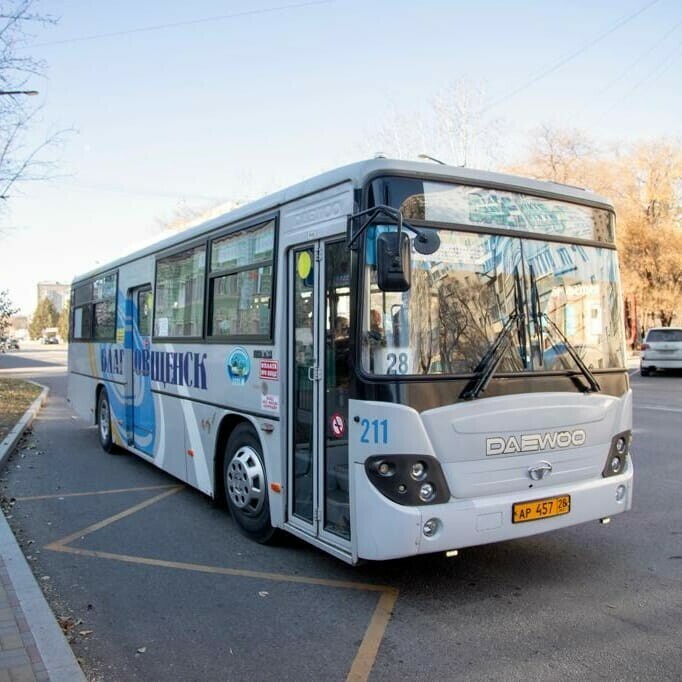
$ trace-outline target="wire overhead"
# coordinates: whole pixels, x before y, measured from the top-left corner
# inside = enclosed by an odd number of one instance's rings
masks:
[[[604,94],[623,78],[631,73],[633,68],[652,53],[657,48],[673,33],[682,25],[682,19],[670,28],[647,49],[641,53],[622,71],[605,86],[594,94],[598,96]]]
[[[53,46],[78,42],[92,41],[103,38],[107,38],[179,27],[226,20],[293,9],[303,8],[332,3],[336,0],[309,0],[308,2],[304,2],[254,10],[250,10],[229,14],[164,24],[153,25],[112,32],[91,35],[29,45],[30,48]]]
[[[678,43],[673,50],[668,53],[655,63],[655,65],[640,79],[632,85],[629,89],[613,102],[613,104],[601,113],[601,120],[609,114],[615,109],[633,93],[648,81],[652,81],[662,75],[672,64],[682,48],[682,43]]]
[[[551,74],[601,41],[628,23],[659,2],[661,0],[652,0],[633,13],[617,21],[613,26],[573,52],[562,58],[553,64],[515,89],[495,100],[486,107],[482,109],[481,113],[485,113],[492,108],[515,96],[540,80]]]

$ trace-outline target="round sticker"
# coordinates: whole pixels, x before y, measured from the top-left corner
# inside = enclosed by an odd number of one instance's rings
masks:
[[[309,251],[304,251],[299,254],[297,264],[297,270],[298,274],[301,279],[306,279],[309,275],[311,271],[312,267],[312,262]]]
[[[340,413],[334,413],[331,418],[330,422],[332,434],[337,438],[342,438],[345,433],[345,421]]]
[[[239,385],[245,384],[248,379],[250,372],[250,360],[247,352],[244,348],[238,347],[232,351],[227,360],[226,370],[232,384]]]

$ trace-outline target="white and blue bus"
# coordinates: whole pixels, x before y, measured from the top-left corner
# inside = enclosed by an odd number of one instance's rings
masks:
[[[284,529],[349,563],[437,552],[519,538],[590,521],[605,521],[631,507],[633,479],[631,455],[632,401],[627,374],[613,207],[606,200],[578,188],[462,168],[378,159],[339,168],[200,224],[73,280],[69,360],[69,399],[75,410],[96,426],[104,450],[125,449],[226,504],[243,533],[266,543],[277,529]]]

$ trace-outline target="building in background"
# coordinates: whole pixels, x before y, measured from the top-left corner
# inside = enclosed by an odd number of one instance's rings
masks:
[[[54,281],[42,281],[37,284],[37,305],[42,299],[46,298],[52,302],[57,312],[61,312],[65,304],[69,301],[70,293],[70,285],[61,283]]]

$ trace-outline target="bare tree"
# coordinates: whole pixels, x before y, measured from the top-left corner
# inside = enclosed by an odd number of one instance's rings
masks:
[[[584,185],[592,176],[591,169],[600,156],[596,145],[582,130],[558,128],[544,124],[530,131],[531,144],[527,158],[520,164],[509,170],[519,172],[541,179],[568,184]]]
[[[43,61],[22,53],[31,36],[30,31],[35,28],[56,22],[53,18],[34,11],[36,0],[0,0],[0,213],[6,210],[10,191],[17,182],[44,179],[49,176],[53,164],[44,158],[42,153],[61,139],[64,131],[57,132],[37,145],[30,146],[25,137],[32,124],[38,110],[27,96],[29,85],[35,78],[44,76],[46,67]]]
[[[659,320],[665,327],[670,325],[675,314],[682,311],[682,146],[664,139],[638,145],[620,160],[618,176],[620,181],[615,199],[619,214],[621,258],[627,288],[636,294],[643,310],[650,315],[650,321]]]
[[[600,150],[582,131],[554,129],[548,125],[532,131],[532,142],[527,159],[509,170],[522,174],[586,187],[611,199],[615,205],[617,218],[617,234],[624,289],[632,308],[632,301],[636,300],[636,306],[646,317],[646,324],[659,321],[664,325],[670,325],[675,315],[682,313],[682,147],[678,141],[661,139],[610,150]]]
[[[163,232],[179,232],[199,223],[229,212],[246,203],[242,201],[234,201],[207,203],[196,205],[191,205],[182,201],[173,210],[169,217],[157,218],[157,223]]]
[[[501,120],[486,118],[484,110],[485,94],[482,85],[463,79],[458,79],[438,93],[432,101],[433,121],[433,139],[439,154],[445,155],[445,159],[452,165],[488,168],[499,162],[501,139],[500,132]]]
[[[368,148],[362,151],[369,154],[380,153],[394,158],[405,159],[415,159],[419,154],[429,147],[428,115],[426,111],[420,111],[404,110],[397,101],[392,101],[385,116],[381,127],[375,136],[370,136],[366,141],[366,145],[375,145],[372,149]]]
[[[9,296],[9,292],[6,290],[0,290],[0,337],[4,336],[6,330],[10,323],[12,316],[16,314],[19,309],[14,305]]]
[[[367,140],[365,145],[374,144],[375,148],[364,151],[375,152],[380,151],[396,158],[417,159],[420,154],[430,154],[448,164],[461,166],[470,165],[481,168],[491,168],[500,163],[501,149],[500,120],[487,117],[484,110],[485,95],[481,86],[472,84],[465,79],[459,79],[440,91],[420,108],[414,109],[405,108],[404,101],[392,104],[378,133]]]

